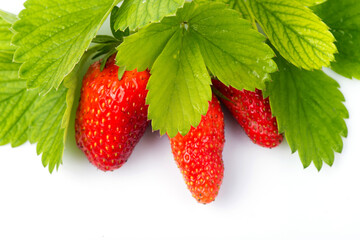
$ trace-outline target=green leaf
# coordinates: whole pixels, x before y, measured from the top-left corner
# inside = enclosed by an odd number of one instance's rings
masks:
[[[241,14],[243,18],[250,20],[253,25],[254,23],[254,27],[256,28],[255,24],[255,20],[253,15],[252,13],[246,4],[245,0],[194,0],[199,3],[214,2],[218,2],[227,4],[227,5],[233,9],[238,10]]]
[[[152,69],[152,74],[147,87],[149,91],[147,99],[147,104],[149,104],[149,117],[152,121],[153,129],[160,129],[160,134],[167,132],[170,137],[174,137],[179,132],[183,135],[187,134],[191,126],[196,126],[200,123],[201,115],[205,115],[209,105],[208,103],[211,99],[211,87],[210,89],[211,80],[200,52],[199,48],[193,38],[187,36],[188,32],[177,31],[170,40],[164,50],[155,63]],[[165,82],[164,79],[170,79]]]
[[[61,127],[62,120],[64,113],[64,105],[66,106],[65,100],[67,89],[61,86],[58,91],[53,90],[45,96],[39,96],[38,91],[34,90],[27,91],[26,86],[26,81],[17,78],[17,71],[14,69],[13,79],[0,77],[0,91],[1,95],[0,106],[0,145],[11,143],[12,147],[16,147],[21,145],[29,139],[33,143],[38,142],[37,149],[38,154],[43,153],[42,158],[44,166],[49,165],[49,171],[52,172],[55,166],[59,166],[62,161],[62,155],[64,148],[64,143],[65,129]],[[15,68],[19,64],[8,62],[4,64],[2,55],[0,52],[0,76],[2,76],[2,66]],[[12,60],[12,57],[7,60]]]
[[[178,11],[176,16],[164,18],[161,22],[152,24],[142,29],[137,33],[125,38],[123,43],[118,47],[117,62],[118,66],[124,66],[128,69],[137,69],[141,71],[150,68],[152,75],[148,84],[149,93],[147,99],[149,106],[149,116],[152,121],[154,131],[160,129],[161,134],[167,132],[170,137],[174,136],[178,132],[185,135],[191,126],[197,127],[202,115],[206,113],[211,96],[210,92],[210,77],[206,67],[223,82],[227,85],[231,85],[239,89],[245,88],[251,90],[255,88],[264,88],[264,81],[270,78],[270,72],[276,71],[276,65],[271,58],[275,55],[270,47],[263,42],[265,38],[251,27],[250,23],[242,18],[237,11],[227,8],[225,4],[217,3],[198,4],[188,3]]]
[[[251,11],[246,3],[246,0],[230,0],[230,6],[232,6],[232,8],[237,10],[242,14],[243,18],[250,20],[252,24],[255,24],[255,19]],[[256,26],[255,27],[256,29]]]
[[[0,19],[8,24],[13,24],[18,20],[17,16],[11,13],[10,13],[0,10]]]
[[[11,43],[11,39],[13,35],[13,34],[10,30],[10,29],[12,25],[16,20],[16,16],[6,12],[0,10],[0,51],[3,52],[13,52],[16,48],[9,43]]]
[[[122,31],[115,29],[115,24],[117,20],[117,16],[119,9],[119,7],[115,6],[112,11],[110,17],[110,28],[112,33],[115,38],[122,41],[124,36],[126,36],[130,35],[130,31],[129,28],[126,28],[126,30]]]
[[[4,12],[0,11],[0,70],[0,145],[4,145],[10,143],[14,147],[21,145],[27,140],[27,133],[28,127],[27,123],[28,117],[26,113],[31,106],[36,97],[36,92],[32,91],[26,91],[26,81],[22,80],[18,78],[18,71],[21,64],[13,63],[13,56],[15,49],[10,43],[13,34],[10,30],[14,16]]]
[[[308,7],[320,4],[328,0],[296,0],[306,6],[308,6]]]
[[[189,24],[190,28],[190,32],[198,42],[207,67],[216,76],[226,85],[231,85],[238,89],[256,90],[254,88],[263,89],[265,86],[265,81],[270,79],[270,73],[277,69],[276,65],[272,59],[274,54],[270,47],[262,42],[265,40],[264,36],[252,29],[248,21],[239,18],[239,14],[235,11],[225,8],[223,4],[204,5],[204,6],[195,10]]]
[[[251,90],[257,87],[263,89],[264,81],[269,78],[269,72],[276,71],[276,64],[270,59],[275,55],[270,47],[263,43],[265,39],[262,35],[252,29],[250,24],[241,18],[237,12],[227,8],[224,4],[214,3],[205,5],[187,4],[178,12],[177,16],[164,18],[162,22],[153,24],[126,38],[118,49],[117,61],[118,65],[124,65],[129,69],[133,69],[137,68],[140,72],[151,67],[170,40],[170,39],[177,31],[181,31],[185,28],[190,33],[186,36],[196,39],[200,48],[205,62],[210,71],[226,84],[241,89],[245,88]]]
[[[272,43],[284,58],[296,66],[307,70],[320,69],[324,66],[329,66],[330,62],[334,60],[334,53],[337,51],[334,42],[335,38],[329,31],[327,25],[322,22],[318,16],[314,14],[311,10],[300,3],[292,0],[253,0],[247,2],[259,23],[269,38]]]
[[[0,51],[0,145],[11,143],[12,147],[16,147],[26,142],[28,138],[27,134],[28,132],[28,124],[27,124],[29,116],[28,112],[38,95],[36,91],[26,91],[26,81],[24,80],[18,79],[18,70],[20,65],[12,62],[13,54],[8,52]]]
[[[115,29],[125,30],[128,26],[131,31],[142,27],[152,22],[156,22],[162,20],[163,17],[174,14],[178,8],[182,7],[185,2],[185,0],[136,0],[125,0],[122,4],[116,14]]]
[[[49,171],[52,172],[54,168],[59,166],[62,161],[62,155],[64,148],[64,139],[66,128],[61,128],[62,120],[66,103],[65,99],[67,90],[62,84],[58,91],[52,90],[45,96],[40,96],[38,89],[27,90],[26,85],[26,80],[19,78],[18,73],[21,64],[13,63],[14,48],[10,46],[10,36],[7,41],[3,46],[9,46],[8,49],[0,49],[0,145],[4,145],[10,143],[12,147],[20,146],[28,140],[33,143],[38,141],[37,148],[38,155],[42,153],[42,159],[44,166],[49,166]],[[0,36],[13,35],[10,29],[11,25],[9,22],[7,27],[0,28]],[[0,16],[0,25],[5,26],[6,21]]]
[[[29,135],[29,139],[31,143],[37,143],[37,153],[38,155],[42,154],[42,162],[44,167],[48,166],[51,173],[56,166],[57,170],[62,161],[62,159],[65,143],[65,133],[68,128],[62,128],[63,117],[67,107],[66,98],[68,89],[61,85],[58,90],[52,90],[45,96],[37,96],[36,100],[33,104],[31,109],[27,112],[29,119],[29,124],[30,128]]]
[[[29,0],[25,2],[25,9],[19,15],[20,20],[15,23],[13,29],[17,32],[13,39],[13,43],[19,47],[16,51],[15,56],[15,61],[21,63],[20,74],[21,78],[26,79],[28,88],[35,88],[39,87],[42,94],[49,92],[53,87],[58,88],[66,75],[68,75],[74,67],[79,61],[83,53],[88,47],[105,19],[112,9],[119,1],[115,0]]]
[[[112,11],[110,17],[110,28],[113,35],[117,39],[122,41],[125,36],[129,36],[130,35],[130,31],[129,28],[127,28],[123,31],[115,29],[115,24],[117,20],[117,15],[120,8],[116,6],[115,6]]]
[[[321,71],[308,71],[299,69],[295,67],[282,58],[278,57],[276,61],[280,70],[272,75],[273,82],[269,82],[268,91],[272,111],[277,119],[280,132],[284,132],[292,152],[298,151],[301,161],[306,169],[313,161],[318,170],[320,170],[324,162],[331,166],[334,161],[334,151],[340,153],[343,147],[342,136],[347,137],[347,128],[344,119],[349,117],[348,111],[343,104],[344,98],[339,89],[339,84],[334,80]]]
[[[336,43],[339,53],[335,55],[336,61],[331,64],[331,68],[338,73],[346,77],[350,78],[354,77],[360,80],[360,5],[360,1],[356,0],[344,0],[340,1],[334,0],[329,0],[321,5],[314,7],[315,12],[328,24],[333,34],[337,39]]]
[[[160,54],[163,50],[173,34],[177,31],[179,27],[173,19],[174,18],[164,18],[162,22],[158,23],[152,24],[145,28],[140,30],[139,32],[128,37],[124,38],[124,42],[117,48],[118,52],[116,60],[117,60],[117,65],[120,66],[126,65],[127,69],[133,69],[137,68],[139,71],[143,71],[148,68],[151,68],[156,59]]]

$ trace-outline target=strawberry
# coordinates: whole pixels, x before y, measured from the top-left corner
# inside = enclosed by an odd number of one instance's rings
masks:
[[[146,86],[150,75],[148,71],[138,72],[135,70],[125,72],[121,80],[118,79],[118,66],[116,66],[114,56],[112,56],[107,62],[103,71],[100,71],[100,62],[97,62],[90,66],[83,80],[80,101],[77,111],[75,124],[76,140],[77,145],[85,154],[90,162],[101,170],[106,171],[117,169],[123,165],[127,160],[138,142],[144,133],[148,124],[147,113],[148,106],[144,104],[147,93]]]
[[[219,102],[214,95],[209,103],[209,108],[207,113],[204,117],[203,115],[200,123],[196,128],[192,127],[188,133],[184,136],[178,134],[170,140],[172,151],[176,162],[183,176],[189,190],[197,201],[204,204],[212,202],[217,195],[223,178],[224,168],[222,158],[222,152],[224,144],[224,119]]]
[[[244,90],[240,91],[230,86],[226,86],[218,80],[213,80],[213,84],[216,90],[217,90],[224,96],[221,100],[244,129],[246,133],[253,142],[264,147],[270,148],[278,146],[283,141],[283,135],[279,133],[276,118],[272,115],[268,97],[264,99],[261,90],[256,89],[255,92]]]

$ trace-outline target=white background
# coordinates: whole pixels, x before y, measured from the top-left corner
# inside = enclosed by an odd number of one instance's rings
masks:
[[[198,204],[191,196],[173,159],[168,139],[148,130],[128,161],[122,168],[114,172],[104,173],[91,166],[82,153],[76,149],[74,140],[68,141],[63,160],[63,164],[58,171],[51,175],[42,166],[40,157],[36,156],[35,145],[26,144],[13,150],[10,146],[0,147],[0,239],[142,239],[219,239],[348,239],[360,239],[360,120],[359,97],[360,81],[346,79],[336,75],[327,70],[326,72],[336,77],[346,98],[346,105],[350,113],[350,118],[347,122],[350,135],[344,141],[344,149],[342,154],[337,154],[333,167],[324,166],[319,173],[313,165],[304,171],[297,154],[292,155],[286,142],[276,149],[269,150],[256,146],[248,139],[241,128],[225,110],[226,140],[223,156],[225,167],[225,174],[222,186],[216,201],[207,205]],[[1,0],[0,8],[17,14],[22,8],[23,0]]]

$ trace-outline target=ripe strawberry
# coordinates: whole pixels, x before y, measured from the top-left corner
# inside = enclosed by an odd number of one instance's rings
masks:
[[[103,171],[113,170],[122,166],[127,160],[138,142],[145,131],[148,124],[147,115],[148,106],[144,104],[147,93],[146,87],[149,77],[149,72],[126,71],[120,81],[118,78],[118,68],[115,64],[114,55],[107,62],[103,71],[100,71],[100,62],[97,62],[90,66],[87,73],[83,79],[80,102],[77,110],[75,126],[77,145],[85,154],[91,163]]]
[[[283,141],[283,135],[279,134],[277,124],[276,118],[272,116],[271,110],[268,98],[263,99],[262,91],[257,89],[255,92],[244,90],[240,91],[232,87],[228,87],[219,81],[217,80],[213,80],[213,85],[225,98],[221,99],[241,126],[243,127],[246,133],[253,142],[264,147],[270,148],[278,146]]]
[[[183,175],[185,181],[189,190],[197,201],[204,204],[212,202],[217,195],[222,182],[224,169],[222,158],[222,152],[224,144],[224,120],[219,101],[214,95],[211,102],[209,102],[209,109],[206,115],[202,117],[200,124],[195,129],[193,126],[187,135],[183,136],[179,134],[170,140],[172,151],[176,162]]]

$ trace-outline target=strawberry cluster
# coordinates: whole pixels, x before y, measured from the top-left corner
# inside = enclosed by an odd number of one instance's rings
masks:
[[[85,154],[91,163],[103,171],[110,171],[121,167],[127,160],[148,126],[146,98],[147,94],[146,86],[150,75],[148,71],[138,72],[134,70],[125,72],[120,81],[118,77],[118,69],[112,56],[106,63],[105,67],[101,72],[101,63],[97,62],[91,65],[83,80],[80,100],[76,115],[75,128],[77,145]],[[170,138],[170,143],[175,160],[193,197],[199,202],[205,204],[213,201],[217,195],[224,175],[224,169],[222,154],[225,140],[224,135],[224,117],[218,98],[213,94],[212,99],[209,103],[208,112],[204,115],[196,128],[192,127],[186,135],[177,134],[174,138]],[[268,99],[264,99],[260,90],[253,92],[245,90],[241,91],[224,85],[219,81],[214,79],[213,84],[221,100],[228,108],[253,142],[261,146],[270,148],[275,147],[281,143],[283,136],[278,131],[276,119],[272,115]]]

